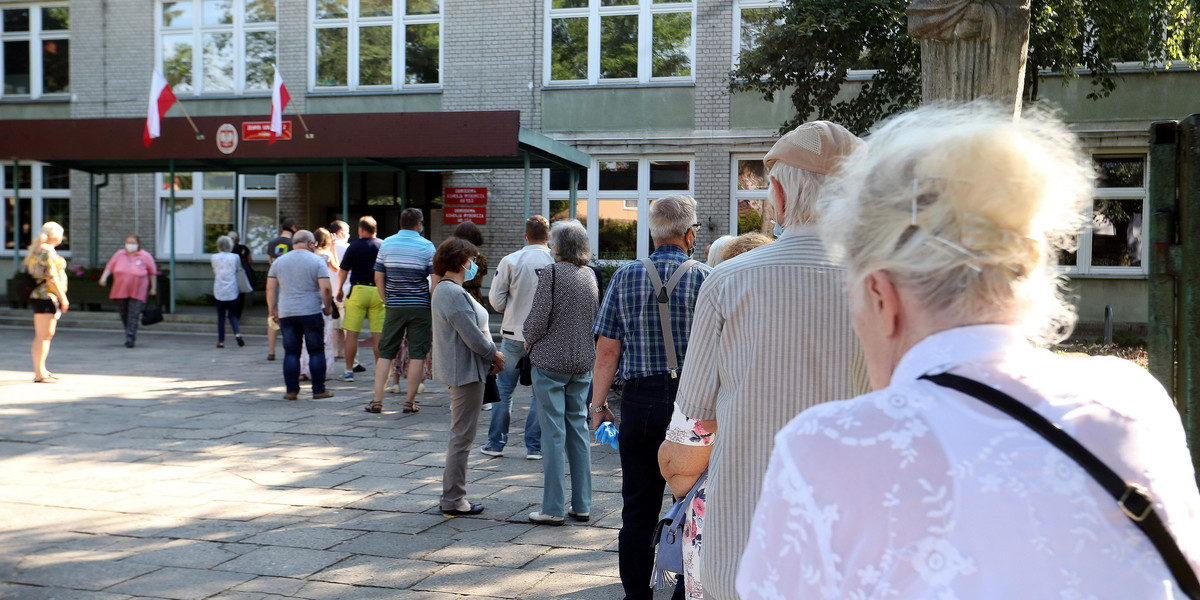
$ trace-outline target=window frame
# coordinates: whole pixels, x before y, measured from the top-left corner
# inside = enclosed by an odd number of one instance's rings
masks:
[[[588,219],[586,225],[591,249],[594,256],[599,256],[599,209],[601,200],[625,200],[627,209],[630,195],[636,195],[637,201],[636,213],[637,231],[636,257],[640,259],[649,256],[652,250],[649,232],[649,206],[652,201],[663,196],[678,194],[694,196],[696,159],[694,155],[675,154],[632,155],[628,154],[593,155],[587,173],[587,190],[579,189],[577,201],[586,201]],[[638,166],[637,190],[599,191],[599,164],[603,162],[636,162]],[[650,166],[652,162],[688,162],[688,190],[650,190]],[[542,214],[551,216],[550,201],[569,201],[569,190],[550,190],[550,170],[543,170]],[[597,264],[623,264],[627,260],[609,259],[596,259]]]
[[[729,226],[727,234],[735,236],[739,235],[738,229],[739,212],[738,208],[740,200],[761,200],[764,204],[763,212],[764,224],[766,221],[766,204],[769,200],[769,189],[755,190],[745,190],[739,189],[739,162],[748,161],[762,162],[763,153],[752,154],[742,153],[732,153],[730,157],[731,161],[730,170],[730,201]]]
[[[583,8],[553,8],[553,0],[544,0],[543,43],[543,85],[547,87],[569,87],[607,85],[676,84],[694,84],[696,72],[697,8],[698,0],[663,2],[656,3],[652,0],[638,0],[637,5],[601,7],[600,0],[588,0],[588,6]],[[602,16],[638,15],[638,76],[631,78],[600,78],[601,55],[600,50],[601,31],[600,26]],[[653,77],[653,19],[655,14],[686,13],[691,17],[690,44],[688,54],[691,74],[687,76]],[[587,75],[586,79],[552,80],[553,58],[552,25],[555,18],[588,18]]]
[[[773,8],[784,8],[785,0],[734,0],[733,29],[731,68],[736,69],[739,64],[742,49],[741,45],[742,9]],[[848,69],[846,76],[846,81],[858,81],[871,80],[878,73],[878,69]]]
[[[279,8],[277,0],[275,21],[264,23],[245,23],[245,0],[231,0],[233,19],[231,24],[203,25],[203,0],[193,0],[193,24],[187,27],[165,27],[163,23],[164,3],[171,0],[155,0],[154,8],[155,28],[154,40],[155,64],[160,73],[167,75],[164,65],[164,51],[163,38],[167,35],[181,35],[190,31],[192,39],[191,91],[183,91],[172,88],[176,96],[189,97],[254,96],[270,96],[272,92],[270,84],[264,89],[246,90],[246,36],[251,33],[271,32],[275,33],[275,47],[276,65],[279,59]],[[234,50],[233,90],[209,91],[204,90],[204,71],[203,42],[204,34],[227,33],[233,36]]]
[[[392,15],[383,17],[359,17],[360,0],[347,0],[347,17],[336,19],[316,19],[316,0],[307,0],[308,8],[308,89],[310,93],[340,93],[404,91],[441,91],[444,85],[444,33],[444,0],[438,0],[438,12],[434,14],[407,15],[407,0],[393,0]],[[406,28],[410,25],[438,24],[438,83],[406,83],[407,67]],[[391,26],[391,67],[392,83],[384,85],[359,85],[361,28],[376,26]],[[317,86],[317,33],[319,29],[345,29],[347,33],[347,69],[345,86]]]
[[[68,200],[68,215],[71,196],[70,185],[66,188],[45,188],[43,168],[52,165],[28,161],[19,163],[20,167],[30,166],[31,170],[30,187],[21,187],[15,195],[12,186],[7,179],[4,167],[12,167],[11,163],[0,167],[0,257],[12,258],[15,250],[26,254],[26,248],[14,243],[14,249],[10,250],[5,247],[9,241],[7,233],[7,217],[4,205],[10,197],[16,199],[14,210],[19,210],[20,201],[27,198],[30,202],[31,214],[30,233],[38,232],[45,221],[45,200]],[[71,249],[60,250],[59,254],[66,258],[71,257]],[[70,234],[70,222],[63,225]],[[19,171],[14,173],[14,177],[20,178]],[[19,234],[15,234],[19,242]]]
[[[1129,278],[1145,278],[1149,276],[1149,250],[1148,235],[1150,228],[1149,198],[1150,176],[1149,158],[1145,149],[1134,149],[1106,148],[1090,151],[1089,156],[1095,163],[1099,157],[1139,157],[1144,161],[1143,182],[1142,187],[1094,187],[1083,213],[1085,224],[1084,228],[1078,235],[1078,245],[1075,265],[1058,265],[1059,272],[1072,277]],[[1139,266],[1093,266],[1093,238],[1095,210],[1095,201],[1101,199],[1132,200],[1142,200],[1142,238]]]
[[[29,32],[8,32],[0,31],[0,100],[18,99],[23,100],[56,100],[69,99],[71,95],[69,79],[67,92],[44,92],[44,64],[42,58],[42,42],[46,41],[65,40],[69,42],[71,38],[71,29],[45,31],[42,26],[42,8],[70,8],[69,2],[58,1],[42,3],[0,4],[0,11],[26,8],[30,10]],[[6,94],[4,83],[7,74],[4,70],[4,41],[28,41],[30,58],[29,94]],[[70,61],[70,48],[68,48],[68,73]],[[0,30],[4,26],[0,20]]]
[[[176,218],[176,229],[182,233],[185,227],[191,227],[191,234],[197,242],[197,247],[182,252],[177,246],[175,253],[176,260],[203,262],[214,253],[204,252],[204,205],[206,200],[235,201],[234,210],[237,217],[236,227],[230,229],[240,231],[244,243],[249,247],[254,258],[265,260],[266,256],[260,244],[251,244],[246,229],[249,200],[275,199],[275,213],[272,223],[277,226],[279,219],[279,181],[277,175],[275,189],[246,188],[246,174],[233,172],[237,189],[220,190],[203,188],[205,175],[230,173],[232,172],[198,172],[180,171],[174,175],[192,175],[192,189],[174,191],[176,199],[191,199],[199,217],[190,226]],[[169,213],[170,191],[161,187],[168,173],[153,173],[156,200],[155,205],[156,256],[169,256],[172,233],[169,226]]]

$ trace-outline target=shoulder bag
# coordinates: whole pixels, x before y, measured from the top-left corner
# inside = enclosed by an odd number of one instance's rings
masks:
[[[660,589],[674,584],[674,578],[669,578],[668,573],[683,574],[683,551],[684,539],[683,528],[686,521],[688,509],[699,489],[703,487],[707,481],[708,469],[705,470],[685,497],[674,504],[656,526],[654,537],[654,544],[656,548],[655,562],[651,583],[652,587]]]
[[[246,294],[253,292],[253,286],[250,281],[246,271],[245,271],[239,258],[236,276],[239,293]]]
[[[1150,540],[1160,554],[1178,585],[1191,600],[1200,600],[1200,582],[1187,559],[1157,513],[1148,490],[1139,484],[1127,482],[1084,446],[1056,425],[1025,404],[996,389],[971,379],[948,373],[936,375],[925,375],[920,378],[973,397],[1005,413],[1030,428],[1076,462],[1115,500],[1117,506]]]

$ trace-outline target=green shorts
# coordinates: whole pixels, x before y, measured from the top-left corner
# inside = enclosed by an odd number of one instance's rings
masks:
[[[385,317],[384,305],[375,286],[355,285],[352,289],[350,295],[345,298],[342,325],[342,329],[359,333],[364,319],[368,321],[370,332],[379,333],[383,329]]]
[[[431,348],[431,309],[427,307],[386,307],[386,315],[379,343],[379,357],[387,359],[394,359],[400,351],[403,340],[407,335],[409,356],[410,360],[424,360]]]

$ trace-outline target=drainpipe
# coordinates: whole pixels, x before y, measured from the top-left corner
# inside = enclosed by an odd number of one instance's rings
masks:
[[[14,273],[19,272],[21,263],[20,252],[20,199],[19,186],[20,182],[19,169],[19,160],[13,159],[13,180],[12,184],[14,205],[13,206],[13,213],[14,217],[13,230],[14,264]],[[31,237],[33,235],[31,227]]]
[[[99,184],[95,184],[95,178],[94,174],[89,173],[89,185],[90,189],[89,200],[89,268],[98,268],[99,250],[98,236],[99,228],[98,224],[99,216],[99,201],[100,189],[109,186],[109,174],[103,174],[104,181]]]

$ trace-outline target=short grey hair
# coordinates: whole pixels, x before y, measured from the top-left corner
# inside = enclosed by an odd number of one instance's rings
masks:
[[[778,161],[770,168],[769,175],[780,183],[784,196],[784,214],[777,216],[777,221],[783,226],[815,224],[818,220],[818,195],[827,178],[824,174],[815,173],[791,166]],[[768,195],[769,201],[773,201],[770,191]],[[769,190],[775,185],[770,183]]]
[[[227,235],[222,235],[217,240],[216,245],[219,252],[231,252],[234,246],[234,243],[231,237]]]
[[[315,242],[315,236],[311,231],[305,230],[298,230],[293,236],[292,241],[292,245],[303,244],[311,242]]]
[[[555,222],[550,229],[549,240],[549,245],[553,247],[562,261],[580,266],[587,265],[590,260],[590,249],[587,231],[578,220],[570,219]]]
[[[239,242],[240,242],[240,235],[235,231],[231,231],[227,234],[235,244]]]
[[[668,195],[657,199],[650,205],[649,212],[651,237],[655,240],[662,240],[682,238],[688,230],[696,221],[696,201],[689,195]]]

